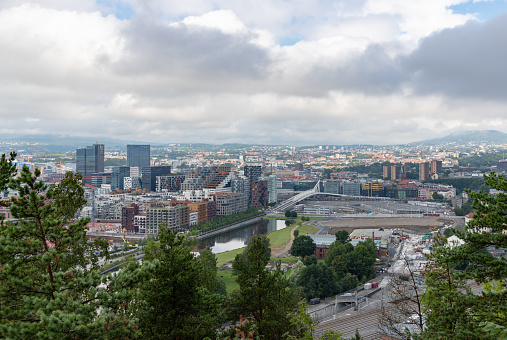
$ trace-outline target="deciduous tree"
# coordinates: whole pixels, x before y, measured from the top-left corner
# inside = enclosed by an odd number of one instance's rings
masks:
[[[306,235],[300,235],[294,239],[293,243],[291,247],[291,254],[294,256],[302,256],[303,258],[307,256],[311,255],[315,253],[316,245],[311,237]]]

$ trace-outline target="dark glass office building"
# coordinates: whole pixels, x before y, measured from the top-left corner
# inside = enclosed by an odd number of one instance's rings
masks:
[[[169,176],[171,173],[171,166],[150,166],[148,167],[142,167],[142,173],[141,171],[142,181],[142,188],[147,189],[151,191],[156,191],[156,176]]]
[[[127,145],[127,167],[150,167],[150,145]]]
[[[81,173],[84,177],[93,175],[91,174],[104,173],[104,144],[93,144],[93,145],[82,148],[76,150],[76,171]]]
[[[130,177],[130,167],[124,166],[120,166],[122,167],[113,167],[111,187],[112,191],[113,190],[117,189],[124,190],[124,178],[126,177]]]

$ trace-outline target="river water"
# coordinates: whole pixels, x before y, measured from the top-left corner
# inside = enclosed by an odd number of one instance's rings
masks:
[[[220,253],[231,250],[242,248],[246,246],[251,236],[258,235],[264,235],[276,230],[280,230],[286,227],[284,220],[278,220],[266,219],[259,222],[240,228],[233,230],[201,240],[198,246],[199,249],[203,249],[207,246],[211,247],[213,253]]]

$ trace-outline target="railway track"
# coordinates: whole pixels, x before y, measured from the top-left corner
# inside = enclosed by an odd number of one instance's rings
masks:
[[[316,326],[316,333],[321,334],[326,331],[332,330],[344,333],[345,337],[349,337],[355,334],[356,328],[361,333],[369,333],[373,332],[375,334],[369,334],[362,337],[365,339],[378,339],[377,330],[379,323],[380,309],[357,315],[352,315],[348,317],[323,323]]]

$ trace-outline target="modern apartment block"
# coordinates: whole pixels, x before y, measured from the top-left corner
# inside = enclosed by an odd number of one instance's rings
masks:
[[[146,233],[146,216],[144,215],[137,215],[135,216],[134,217],[134,226],[136,230],[138,230],[139,233]]]
[[[179,205],[172,207],[154,207],[146,209],[146,221],[145,223],[146,233],[151,234],[158,234],[160,225],[164,225],[173,230],[188,230],[189,226],[189,207],[184,205]]]
[[[135,202],[130,205],[122,208],[122,220],[121,224],[123,229],[124,229],[128,232],[139,232],[139,230],[135,228],[135,222],[134,224],[135,217],[139,212],[139,207]]]
[[[419,164],[419,180],[422,181],[427,180],[429,179],[430,169],[430,163],[428,162],[424,162]]]
[[[205,167],[200,169],[195,169],[189,172],[181,186],[181,191],[212,189],[218,189],[218,191],[230,191],[231,183],[234,176],[231,172],[230,166],[224,166],[220,165],[220,166]]]
[[[244,174],[248,179],[249,177],[250,182],[258,181],[259,178],[262,174],[262,167],[260,166],[253,166],[245,165],[244,168]]]
[[[150,145],[127,145],[127,166],[132,167],[137,167],[141,168],[150,166]]]
[[[241,193],[230,193],[221,192],[211,195],[216,204],[216,216],[223,216],[241,212],[245,211],[247,208],[247,203],[246,196]]]
[[[391,176],[391,166],[387,165],[384,165],[383,168],[383,179],[386,180],[390,178]]]
[[[102,173],[104,172],[104,144],[93,144],[93,145],[82,148],[76,150],[76,171],[80,173],[85,177],[90,176],[93,174]]]
[[[433,174],[437,174],[442,172],[442,161],[440,160],[432,160],[430,163],[430,173]]]
[[[232,192],[239,193],[243,193],[248,197],[250,194],[250,179],[244,176],[239,176],[241,177],[232,180],[231,183]]]
[[[165,191],[172,192],[178,191],[181,189],[181,185],[185,180],[185,175],[170,175],[168,176],[157,176],[156,179],[156,190],[157,192],[161,192]]]
[[[268,182],[266,181],[256,181],[251,183],[251,201],[250,205],[255,208],[260,209],[264,209],[266,206],[268,202],[269,197],[268,190]]]
[[[398,165],[393,165],[389,167],[391,168],[390,175],[391,175],[390,178],[392,181],[398,181],[401,179],[400,176],[400,166]]]
[[[261,176],[260,179],[261,181],[265,181],[267,182],[268,194],[268,202],[269,204],[278,202],[277,201],[278,192],[277,183],[277,178],[274,174],[269,176]]]

